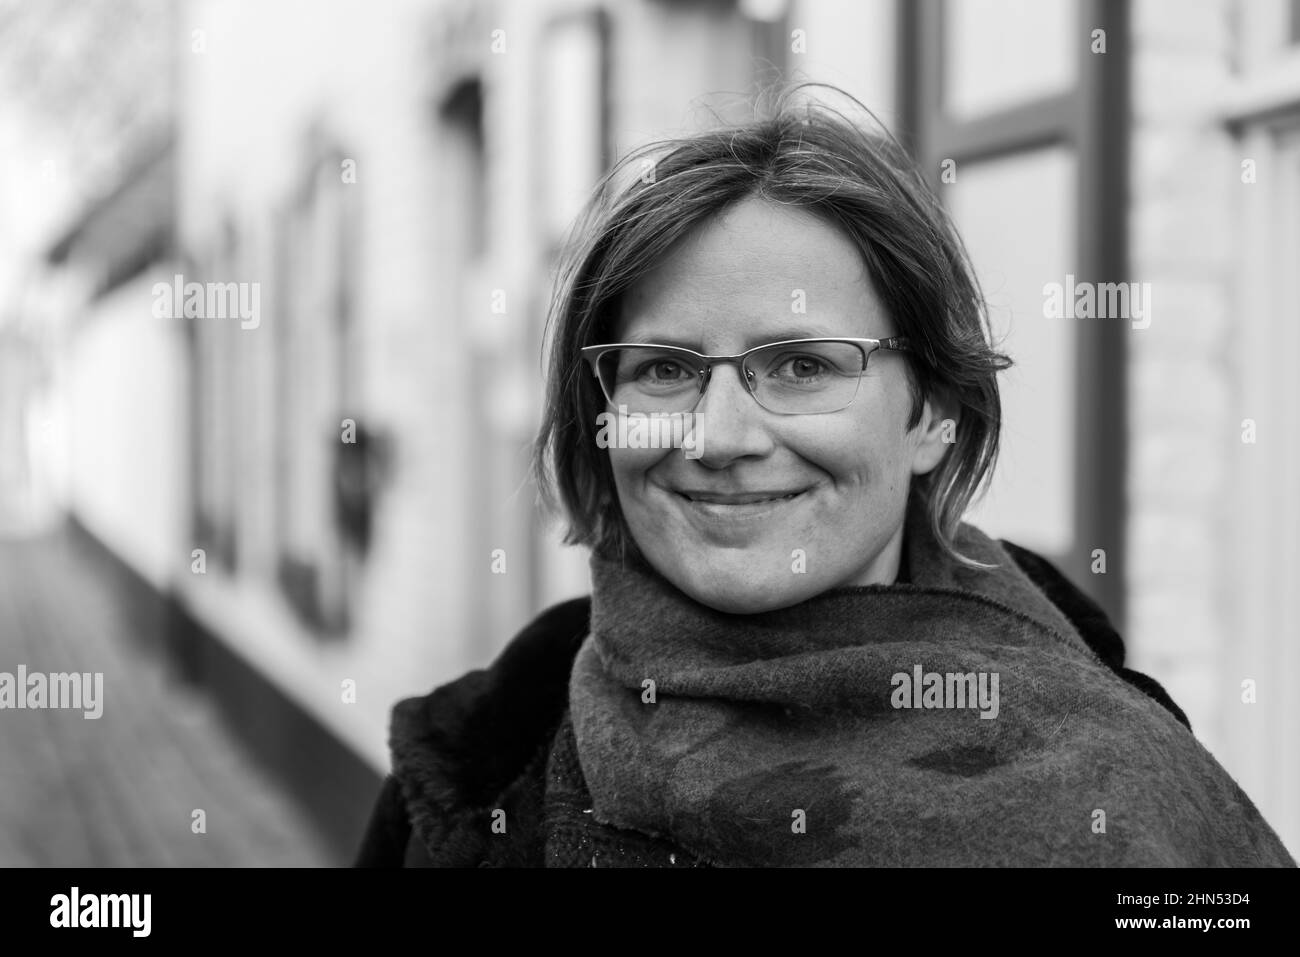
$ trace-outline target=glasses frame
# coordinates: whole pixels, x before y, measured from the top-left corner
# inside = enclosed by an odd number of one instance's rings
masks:
[[[812,415],[829,414],[843,410],[852,404],[860,390],[861,378],[866,372],[871,354],[878,351],[908,353],[913,351],[909,337],[896,336],[884,338],[856,338],[826,337],[784,340],[759,345],[736,355],[706,355],[684,347],[641,342],[633,343],[612,343],[593,345],[581,348],[580,353],[590,366],[608,405],[614,403],[600,375],[599,360],[607,352],[630,348],[649,348],[681,353],[702,361],[704,367],[700,372],[699,390],[694,404],[684,412],[693,412],[706,392],[714,367],[720,364],[735,364],[738,369],[750,395],[761,408],[775,415]],[[862,370],[857,374],[858,386],[853,395],[843,406],[819,412],[781,412],[769,408],[757,397],[755,376],[744,364],[748,357],[754,353],[780,346],[833,342],[852,344],[862,351]]]

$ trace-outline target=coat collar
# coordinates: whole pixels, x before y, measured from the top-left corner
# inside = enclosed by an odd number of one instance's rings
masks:
[[[590,600],[586,597],[563,602],[540,615],[513,640],[489,668],[475,670],[425,696],[403,700],[394,707],[389,738],[394,774],[401,786],[415,833],[429,850],[472,853],[487,828],[480,825],[540,750],[548,747],[567,705],[567,684],[574,656],[588,630]]]

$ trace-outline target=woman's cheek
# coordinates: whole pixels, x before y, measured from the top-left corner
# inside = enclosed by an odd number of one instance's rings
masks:
[[[634,538],[653,533],[657,522],[667,518],[665,501],[656,495],[652,487],[655,484],[666,487],[671,486],[667,475],[668,457],[672,454],[680,455],[681,451],[654,449],[624,449],[610,449],[610,459],[616,491],[624,517],[633,526]],[[656,469],[664,470],[656,483]]]
[[[644,481],[652,470],[661,465],[675,450],[669,449],[609,448],[611,467],[616,477],[627,483],[628,489],[635,492],[639,483]]]
[[[875,470],[877,456],[871,453],[875,438],[869,432],[855,425],[830,431],[801,442],[791,442],[790,447],[797,455],[823,475],[835,491],[841,494],[854,495],[869,483]]]

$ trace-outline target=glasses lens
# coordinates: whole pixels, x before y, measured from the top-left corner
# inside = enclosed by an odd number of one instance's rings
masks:
[[[646,346],[621,348],[602,353],[597,364],[599,376],[606,396],[613,406],[626,406],[628,411],[641,413],[689,411],[698,401],[703,365],[688,353],[663,347]]]
[[[745,363],[753,381],[754,394],[759,403],[771,411],[788,414],[813,414],[837,411],[851,404],[856,395],[867,360],[866,351],[856,344],[840,342],[802,342],[776,345],[754,352]]]

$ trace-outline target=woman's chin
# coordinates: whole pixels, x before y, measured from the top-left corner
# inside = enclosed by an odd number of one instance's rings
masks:
[[[692,575],[688,569],[668,576],[674,585],[694,600],[718,611],[733,614],[754,614],[788,607],[806,600],[819,591],[816,587],[792,574],[767,579],[757,578],[752,574],[729,574],[712,569],[706,574]]]

